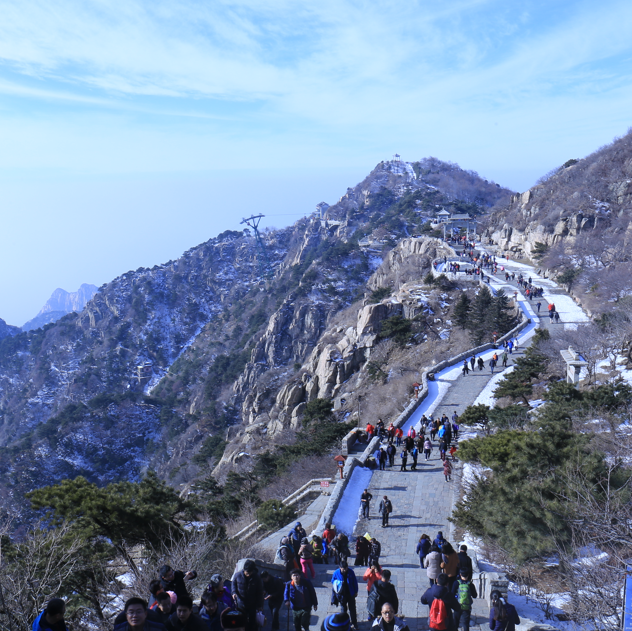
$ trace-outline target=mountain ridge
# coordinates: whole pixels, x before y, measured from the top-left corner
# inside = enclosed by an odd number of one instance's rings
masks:
[[[321,214],[301,219],[289,228],[262,232],[267,252],[269,279],[260,278],[258,254],[252,235],[230,230],[188,250],[176,261],[128,272],[99,288],[80,313],[72,312],[43,328],[19,334],[0,344],[0,467],[15,496],[64,476],[83,475],[102,484],[119,478],[136,479],[149,466],[173,484],[188,484],[202,470],[192,460],[209,438],[228,441],[222,471],[236,464],[234,457],[253,434],[254,419],[267,413],[272,433],[293,435],[300,417],[299,391],[287,385],[306,361],[315,370],[328,344],[316,348],[336,315],[362,300],[368,290],[366,284],[388,252],[412,234],[432,234],[428,219],[442,207],[479,214],[510,192],[454,165],[430,158],[414,163],[384,162]],[[335,387],[301,388],[303,400],[334,393]],[[40,472],[29,454],[49,454],[49,473]],[[432,259],[432,250],[416,254],[415,273]],[[365,362],[358,353],[353,370]],[[259,451],[266,446],[260,441],[250,446]],[[118,468],[102,465],[108,460],[118,463]]]

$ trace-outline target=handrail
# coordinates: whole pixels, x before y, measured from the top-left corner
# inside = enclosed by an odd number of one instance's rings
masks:
[[[301,499],[313,491],[314,486],[324,481],[332,482],[332,478],[316,478],[310,480],[284,499],[281,500],[282,504],[290,506],[296,503]],[[229,540],[235,539],[241,537],[248,537],[255,533],[261,528],[264,527],[256,520],[255,520],[230,537]]]

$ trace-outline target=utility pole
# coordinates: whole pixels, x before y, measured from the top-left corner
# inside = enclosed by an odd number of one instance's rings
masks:
[[[265,246],[261,237],[258,227],[262,218],[264,218],[263,214],[258,215],[252,215],[251,217],[242,219],[240,224],[246,224],[253,229],[258,250],[259,250],[258,262],[260,275],[262,279],[270,277],[270,266]]]

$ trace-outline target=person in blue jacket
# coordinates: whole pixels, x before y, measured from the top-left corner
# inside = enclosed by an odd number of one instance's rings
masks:
[[[53,598],[48,602],[46,607],[39,615],[34,622],[32,626],[32,631],[44,631],[48,630],[57,631],[68,631],[64,618],[65,612],[65,602],[60,598]]]
[[[424,569],[424,561],[426,556],[430,550],[431,544],[432,546],[429,536],[426,534],[422,534],[418,543],[416,547],[416,552],[419,556],[421,569]]]
[[[291,581],[286,583],[284,594],[284,599],[287,607],[291,607],[293,614],[293,618],[295,631],[309,631],[311,613],[312,609],[316,612],[318,605],[317,596],[313,585],[309,579],[305,578],[300,570],[294,569],[291,574]]]
[[[443,545],[446,541],[444,538],[442,531],[438,531],[438,533],[435,539],[434,540],[435,545],[436,545],[441,549]]]
[[[332,577],[332,604],[340,606],[343,613],[349,612],[351,623],[351,629],[356,630],[358,625],[357,620],[356,599],[358,592],[358,586],[357,579],[353,571],[348,565],[346,561],[342,561]]]

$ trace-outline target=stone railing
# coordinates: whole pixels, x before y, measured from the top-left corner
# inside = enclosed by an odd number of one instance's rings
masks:
[[[296,503],[308,495],[317,491],[324,494],[328,493],[330,487],[322,487],[320,483],[325,481],[332,482],[332,478],[318,478],[313,479],[306,483],[287,497],[280,501],[285,505],[290,506]],[[253,535],[263,527],[257,520],[255,520],[227,539],[231,540],[236,539],[243,540]]]

